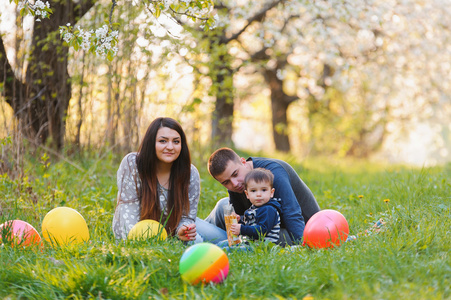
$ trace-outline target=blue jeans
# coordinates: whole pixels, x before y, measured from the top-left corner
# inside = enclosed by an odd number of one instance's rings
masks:
[[[202,242],[209,242],[215,244],[219,242],[227,239],[227,236],[226,231],[208,222],[197,217],[195,222],[196,226],[197,233],[195,243]],[[200,238],[198,236],[199,234]]]
[[[211,212],[207,218],[204,220],[220,228],[225,231],[226,229],[225,221],[224,216],[224,207],[228,205],[229,203],[229,199],[228,197],[220,199],[216,204],[215,207]]]

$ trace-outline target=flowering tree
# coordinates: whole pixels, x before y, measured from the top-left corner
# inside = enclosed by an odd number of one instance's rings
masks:
[[[296,77],[302,78],[299,90],[307,91],[308,99],[312,104],[310,116],[315,114],[315,109],[320,110],[326,109],[327,105],[321,108],[316,104],[321,102],[325,89],[346,90],[341,81],[346,81],[345,73],[350,64],[344,56],[341,42],[351,40],[356,36],[358,31],[377,24],[372,24],[368,15],[373,3],[369,1],[356,3],[337,1],[295,1],[291,0],[243,1],[229,0],[216,3],[217,17],[216,28],[199,36],[188,26],[197,41],[201,40],[200,63],[196,69],[210,78],[212,84],[210,92],[216,99],[212,120],[212,140],[216,139],[223,144],[231,143],[235,95],[234,75],[241,69],[247,69],[251,66],[263,75],[271,92],[271,104],[273,135],[276,149],[282,151],[291,151],[288,136],[288,106],[306,93],[293,91],[290,95],[284,88],[284,81],[287,73],[291,72]],[[305,65],[299,65],[294,57],[305,56]],[[365,51],[357,51],[353,55],[363,56]],[[301,85],[303,81],[309,82],[310,86]],[[196,56],[187,60],[193,64]],[[208,69],[201,67],[207,65]]]
[[[7,59],[5,45],[0,37],[0,73],[7,75],[4,79],[2,96],[12,108],[15,116],[19,121],[19,128],[29,140],[38,145],[48,142],[56,149],[60,150],[64,146],[65,125],[68,107],[71,96],[71,81],[67,70],[69,46],[76,50],[81,49],[112,60],[117,51],[118,24],[111,23],[116,1],[112,1],[110,17],[100,29],[84,29],[74,24],[95,4],[96,0],[86,0],[78,1],[68,0],[44,2],[38,0],[33,3],[27,0],[14,0],[21,15],[30,14],[34,16],[33,33],[29,53],[28,66],[25,77],[21,78]],[[189,0],[173,1],[166,0],[162,1],[145,1],[142,5],[154,15],[158,16],[163,13],[183,15],[192,20],[200,20],[204,25],[207,30],[214,20],[208,16],[212,9],[210,0]]]
[[[33,5],[28,2],[18,3],[21,13],[31,13],[35,16],[28,61],[28,66],[23,79],[14,70],[6,56],[6,51],[2,40],[0,40],[0,72],[6,75],[3,94],[5,100],[12,107],[15,116],[19,121],[19,128],[32,143],[40,144],[50,141],[52,146],[56,149],[61,149],[63,145],[65,129],[65,117],[71,94],[71,85],[67,67],[68,49],[58,37],[60,24],[74,23],[88,10],[94,5],[93,1],[74,2],[69,0],[43,4],[39,0]],[[49,19],[50,9],[54,12]]]
[[[216,13],[212,28],[206,32],[193,27],[191,23],[185,22],[183,18],[177,18],[178,22],[183,25],[192,35],[193,40],[187,37],[185,40],[187,47],[193,53],[186,56],[186,61],[193,66],[196,71],[210,79],[211,83],[209,94],[215,98],[214,108],[212,110],[212,123],[211,138],[214,143],[224,145],[232,144],[235,93],[234,76],[242,65],[230,51],[233,46],[249,29],[256,24],[267,21],[266,16],[268,12],[279,5],[290,1],[284,0],[246,1],[224,0],[215,2]]]
[[[310,135],[319,149],[353,155],[365,155],[381,146],[388,126],[394,120],[404,120],[422,112],[418,107],[428,107],[431,112],[431,105],[446,97],[450,81],[438,78],[449,78],[449,65],[443,62],[444,57],[449,56],[450,47],[440,47],[449,43],[450,29],[450,9],[441,1],[424,2],[420,1],[341,1],[331,0],[326,1],[283,1],[266,12],[264,20],[246,28],[230,46],[229,52],[234,54],[236,64],[249,66],[249,61],[263,75],[271,92],[273,132],[276,148],[283,151],[289,151],[288,134],[288,107],[298,99],[302,99],[304,115],[295,117],[297,125],[307,122],[310,132],[303,132],[303,136]],[[229,14],[217,23],[230,22],[229,36],[234,36],[231,28],[246,24],[246,16],[252,14],[254,3],[240,2],[242,4],[228,9]],[[283,87],[290,82],[296,87],[290,90]],[[329,143],[332,138],[337,143]]]
[[[335,89],[336,93],[347,89],[337,81],[347,78],[341,70],[345,70],[349,64],[344,56],[341,42],[351,39],[356,36],[358,31],[362,29],[363,20],[369,19],[367,13],[373,4],[368,1],[355,3],[338,1],[284,1],[271,8],[266,14],[264,21],[256,23],[241,34],[234,44],[231,49],[248,68],[251,66],[263,75],[270,91],[273,135],[274,143],[277,150],[282,151],[290,151],[288,123],[288,107],[297,100],[304,97],[311,104],[309,108],[311,115],[315,114],[315,110],[324,113],[328,108],[327,104],[322,107],[318,106],[325,94],[324,90]],[[254,5],[236,7],[229,17],[232,18],[232,23],[239,23],[243,17]],[[310,86],[300,85],[295,89],[288,91],[284,88],[286,80],[293,82],[294,78],[299,78],[299,83],[309,82]],[[364,51],[355,51],[354,55],[362,56]],[[337,89],[336,85],[341,85],[342,89]]]

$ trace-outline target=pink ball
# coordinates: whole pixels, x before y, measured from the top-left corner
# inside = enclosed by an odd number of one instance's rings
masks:
[[[41,238],[39,234],[33,226],[26,222],[21,220],[10,220],[0,225],[0,240],[8,241],[12,243],[12,245],[18,245],[26,247],[35,245],[42,246]],[[1,236],[3,232],[3,237]]]
[[[307,245],[313,248],[332,248],[345,242],[349,233],[349,228],[347,220],[340,212],[331,209],[327,209],[318,212],[311,217],[305,226],[304,235],[304,240]]]

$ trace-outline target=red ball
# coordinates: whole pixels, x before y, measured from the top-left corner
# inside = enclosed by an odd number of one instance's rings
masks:
[[[333,210],[327,209],[318,212],[311,217],[305,226],[304,235],[304,243],[313,248],[332,248],[345,242],[349,233],[349,227],[346,219],[340,212]]]
[[[40,235],[33,226],[26,222],[21,220],[10,220],[0,225],[0,239],[3,242],[7,241],[13,245],[18,245],[26,247],[34,245],[42,246],[41,239]]]

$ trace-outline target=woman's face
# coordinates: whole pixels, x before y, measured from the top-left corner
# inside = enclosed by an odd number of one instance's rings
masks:
[[[162,127],[157,131],[155,147],[157,157],[160,161],[164,163],[171,164],[177,159],[180,154],[182,146],[181,135],[176,131],[167,127]]]

